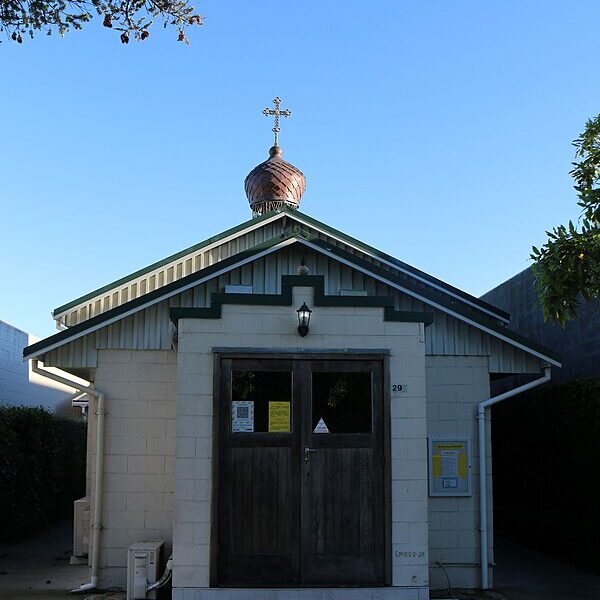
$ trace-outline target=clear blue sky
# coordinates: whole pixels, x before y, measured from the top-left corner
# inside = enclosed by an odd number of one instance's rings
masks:
[[[146,43],[121,45],[116,34],[95,23],[63,38],[41,36],[22,45],[0,44],[0,111],[4,144],[0,146],[1,268],[0,318],[42,337],[55,332],[50,309],[247,219],[250,215],[242,179],[252,167],[266,158],[271,141],[270,121],[260,112],[278,94],[294,115],[283,123],[280,141],[286,158],[306,173],[308,184],[301,210],[477,296],[526,267],[531,245],[544,242],[544,230],[579,215],[569,173],[573,152],[571,144],[588,118],[600,113],[598,26],[600,3],[592,1],[470,2],[345,1],[269,2],[197,0],[206,25],[190,32],[191,46],[176,43],[176,32],[155,28]]]

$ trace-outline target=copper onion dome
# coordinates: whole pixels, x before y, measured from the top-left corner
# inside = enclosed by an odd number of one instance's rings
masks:
[[[285,205],[296,210],[299,206],[301,198],[306,188],[306,179],[302,172],[282,158],[282,148],[276,145],[269,149],[269,158],[254,168],[247,176],[245,180],[245,190],[254,218],[261,215],[280,208]]]

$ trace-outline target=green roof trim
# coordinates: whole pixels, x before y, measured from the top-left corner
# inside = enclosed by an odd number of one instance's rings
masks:
[[[189,254],[197,251],[211,244],[242,231],[253,224],[259,223],[271,217],[283,210],[277,210],[258,217],[246,221],[217,235],[213,236],[185,249],[121,278],[54,309],[51,315],[56,315],[76,306],[86,301],[101,295],[122,285],[130,281],[162,267],[172,262]]]
[[[72,337],[77,334],[118,316],[135,308],[158,299],[171,292],[175,292],[179,289],[228,267],[236,264],[284,241],[295,236],[279,236],[268,241],[218,262],[203,269],[145,294],[107,311],[57,333],[51,336],[24,348],[22,357],[26,358],[49,346]]]
[[[394,299],[390,297],[364,296],[329,296],[324,294],[324,276],[296,275],[281,275],[281,294],[256,294],[214,293],[211,297],[211,308],[174,307],[170,309],[170,318],[176,324],[181,318],[212,319],[221,318],[223,304],[280,306],[291,306],[293,301],[292,292],[292,287],[314,287],[314,305],[324,307],[365,307],[384,308],[384,320],[395,322],[419,322],[428,325],[432,324],[434,317],[433,312],[406,311],[398,311],[394,309]]]

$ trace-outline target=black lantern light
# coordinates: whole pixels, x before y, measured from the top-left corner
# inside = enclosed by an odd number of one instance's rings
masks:
[[[310,318],[312,311],[306,304],[304,301],[302,305],[297,311],[299,324],[298,329],[299,335],[303,337],[306,336],[309,330],[309,326]]]

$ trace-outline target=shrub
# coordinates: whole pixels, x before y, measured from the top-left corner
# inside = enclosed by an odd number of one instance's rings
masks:
[[[492,423],[493,438],[494,510],[495,527],[497,534],[574,563],[600,574],[600,520],[598,516],[600,489],[600,379],[580,379],[558,385],[544,386],[502,403],[494,408]]]
[[[86,434],[85,422],[64,418],[60,418],[42,408],[14,407],[2,406],[0,413],[0,541],[7,542],[30,536],[58,519],[72,515],[72,501],[85,494]]]

